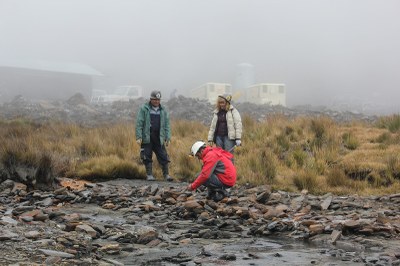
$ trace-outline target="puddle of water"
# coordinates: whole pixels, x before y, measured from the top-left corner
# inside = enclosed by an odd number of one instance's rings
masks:
[[[288,244],[286,240],[280,241],[264,239],[244,239],[214,240],[196,239],[194,244],[190,244],[185,246],[169,247],[169,250],[143,247],[139,250],[127,255],[120,255],[112,258],[126,265],[163,265],[167,266],[178,265],[194,265],[198,264],[211,266],[220,265],[230,265],[234,266],[253,265],[354,265],[363,265],[365,264],[352,261],[344,261],[340,258],[332,257],[323,249],[309,248],[301,242],[297,244]],[[224,260],[220,256],[231,257],[233,254],[236,260]]]
[[[144,245],[133,244],[136,249],[131,253],[123,252],[120,254],[106,257],[113,259],[126,265],[195,265],[197,264],[215,266],[213,265],[231,265],[235,266],[250,265],[364,265],[363,263],[352,261],[359,256],[356,254],[351,254],[343,259],[332,255],[330,250],[342,248],[339,245],[335,247],[311,244],[294,239],[279,237],[269,238],[243,238],[221,239],[192,239],[192,243],[185,245],[171,245],[166,248],[160,248],[156,247],[150,248]],[[104,224],[121,225],[126,223],[128,220],[123,218],[124,212],[104,209],[97,205],[83,204],[75,204],[72,206],[67,206],[62,209],[67,213],[78,213],[91,222]],[[193,221],[180,221],[173,230],[174,234],[166,234],[166,238],[172,238],[175,234],[178,238],[181,232],[185,232],[187,227],[194,226]],[[221,259],[221,256],[225,256],[229,260]],[[160,232],[160,236],[166,233]],[[374,255],[372,251],[368,255]],[[157,225],[152,225],[157,228]]]
[[[61,210],[68,214],[75,213],[80,214],[83,219],[95,223],[108,224],[117,225],[121,225],[126,223],[126,219],[123,218],[123,213],[113,210],[108,210],[100,207],[100,206],[92,204],[75,204],[72,206],[66,206]]]

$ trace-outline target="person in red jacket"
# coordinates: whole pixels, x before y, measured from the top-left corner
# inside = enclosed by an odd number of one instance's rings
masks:
[[[219,147],[214,147],[206,146],[205,142],[201,141],[197,141],[192,145],[191,152],[192,155],[200,159],[203,163],[202,170],[193,183],[189,184],[187,188],[189,190],[195,190],[203,184],[208,190],[208,194],[207,198],[212,199],[215,201],[219,201],[230,195],[226,189],[235,185],[236,181],[236,169],[233,163],[233,155]]]

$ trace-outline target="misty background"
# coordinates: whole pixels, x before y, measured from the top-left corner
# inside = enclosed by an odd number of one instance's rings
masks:
[[[94,88],[110,91],[121,85],[141,85],[145,90],[145,98],[153,88],[161,90],[166,97],[175,89],[184,96],[190,96],[190,90],[207,82],[218,82],[234,84],[237,64],[248,63],[254,66],[256,83],[286,83],[287,106],[300,105],[329,106],[338,102],[349,102],[371,104],[388,112],[400,112],[399,101],[400,97],[400,0],[302,0],[138,0],[38,0],[34,1],[12,0],[0,0],[0,57],[23,58],[84,63],[101,72],[104,76],[94,78]]]

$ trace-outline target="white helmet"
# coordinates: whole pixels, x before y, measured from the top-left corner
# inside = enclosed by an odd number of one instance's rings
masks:
[[[194,143],[191,148],[191,153],[194,157],[196,155],[200,148],[206,145],[206,143],[202,141],[198,141]]]

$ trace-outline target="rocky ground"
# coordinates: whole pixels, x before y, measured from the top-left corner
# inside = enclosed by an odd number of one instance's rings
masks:
[[[236,187],[232,189],[231,196],[218,203],[205,199],[206,191],[189,192],[184,190],[186,183],[149,182],[142,180],[118,180],[94,183],[64,179],[58,179],[56,188],[51,190],[32,190],[25,185],[9,179],[3,180],[0,184],[0,265],[311,265],[400,265],[400,194],[370,197],[324,195],[314,196],[306,193],[271,192],[269,186],[253,187]],[[145,100],[141,99],[134,102],[108,105],[90,105],[78,94],[65,102],[31,102],[19,97],[0,106],[0,119],[10,119],[24,117],[39,123],[51,120],[57,120],[91,126],[119,121],[133,121],[137,110]],[[282,114],[289,117],[327,115],[340,122],[356,120],[373,121],[377,118],[358,114],[325,110],[291,109],[281,107],[259,106],[244,103],[236,105],[242,114],[246,114],[260,121],[270,114]],[[170,111],[171,118],[194,120],[208,124],[213,107],[207,102],[178,97],[164,103]]]
[[[10,102],[4,103],[0,106],[0,118],[7,119],[12,119],[24,117],[38,123],[52,120],[56,120],[90,126],[95,126],[101,124],[129,121],[133,121],[139,108],[146,100],[142,98],[129,102],[116,102],[112,104],[88,104],[81,94],[76,94],[66,101],[30,101],[22,97],[17,97]],[[305,106],[293,108],[288,108],[280,106],[258,105],[247,103],[233,103],[235,107],[239,110],[242,116],[247,115],[259,121],[265,120],[269,115],[278,114],[291,118],[299,116],[306,116],[310,117],[327,116],[338,122],[346,122],[356,120],[360,120],[368,122],[375,121],[378,117],[344,111],[335,111],[324,108],[313,108],[309,106]],[[169,111],[171,119],[184,119],[192,121],[198,121],[208,125],[211,120],[211,114],[214,106],[207,102],[180,96],[160,103],[166,106]]]
[[[304,193],[271,192],[268,186],[250,188],[242,187],[233,188],[230,197],[218,203],[205,199],[206,191],[189,192],[184,190],[186,183],[151,182],[140,180],[116,180],[99,183],[91,183],[62,179],[55,191],[27,191],[25,185],[8,180],[0,184],[0,244],[1,250],[0,265],[196,265],[400,265],[400,212],[399,208],[400,194],[379,197],[335,196],[331,195],[315,196]]]

